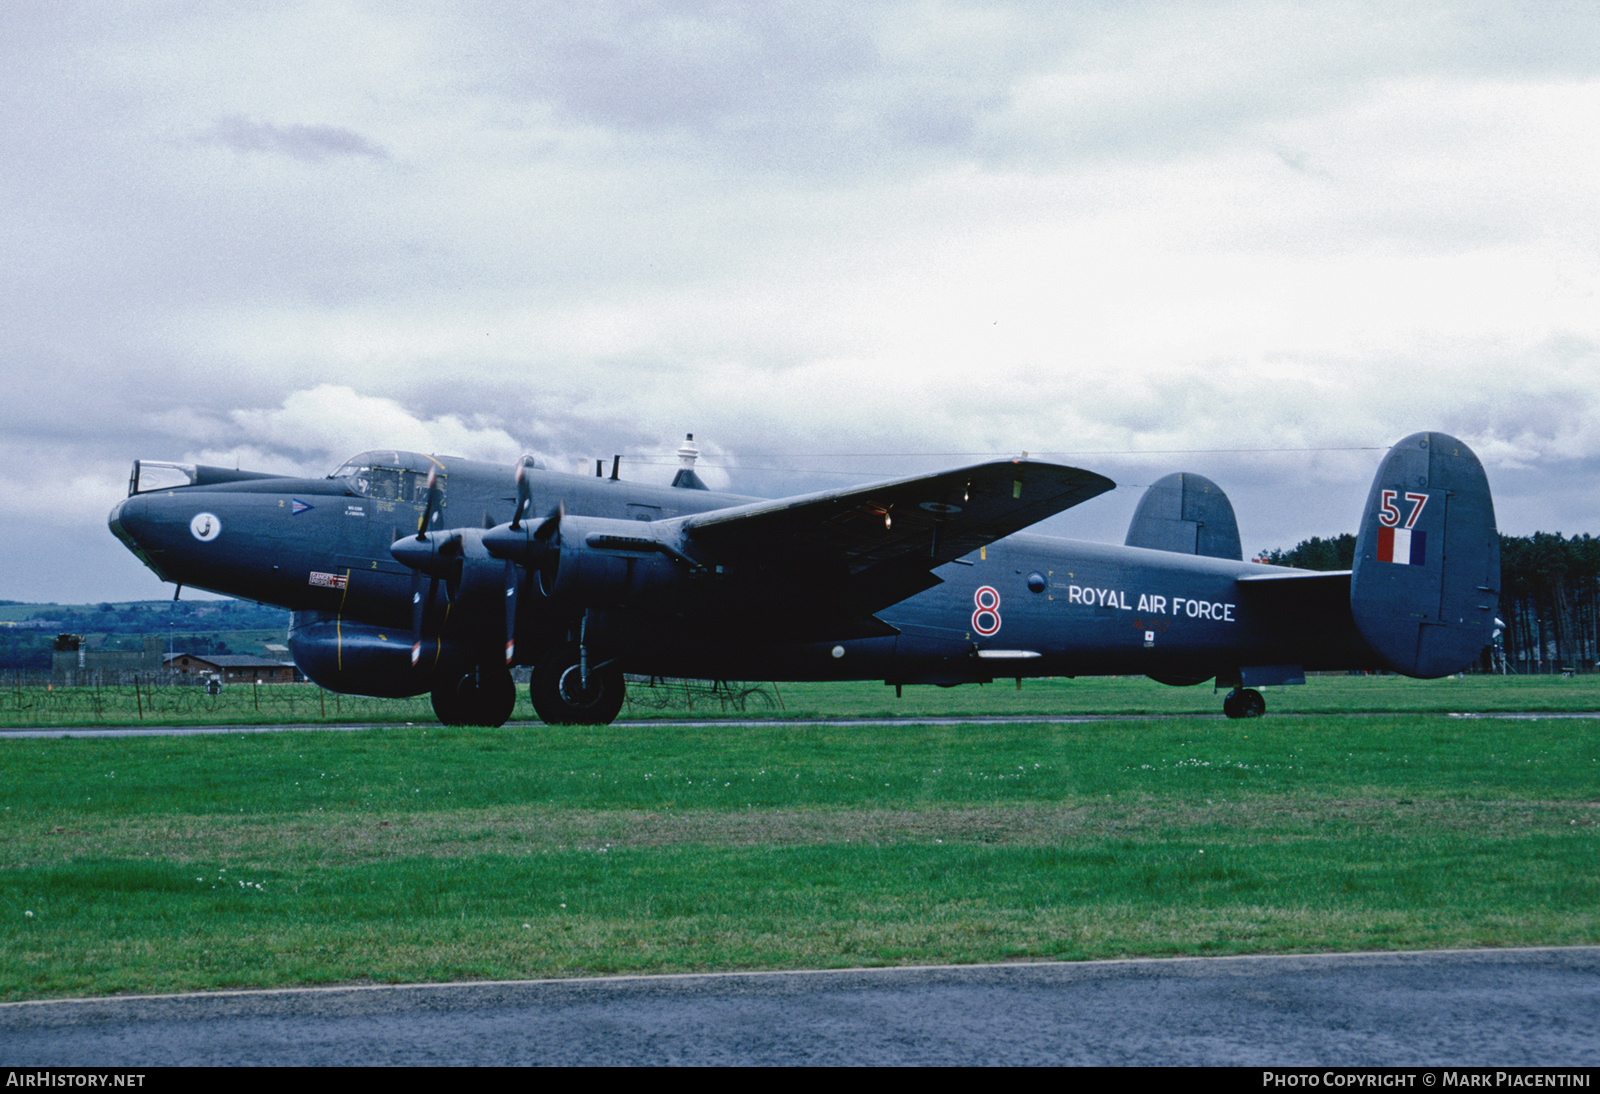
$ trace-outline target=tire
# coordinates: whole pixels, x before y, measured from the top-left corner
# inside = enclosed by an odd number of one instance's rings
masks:
[[[508,669],[479,669],[454,677],[454,683],[442,684],[431,693],[432,705],[440,721],[446,725],[471,725],[497,727],[508,721],[516,702],[516,688]]]
[[[615,663],[590,668],[587,689],[582,688],[578,649],[575,645],[565,645],[553,649],[537,662],[530,685],[530,693],[535,712],[548,725],[606,725],[615,719],[622,707],[625,696],[625,681],[620,668]]]
[[[1266,708],[1265,700],[1260,692],[1253,689],[1235,689],[1224,698],[1223,708],[1225,715],[1231,719],[1255,718],[1264,715]]]

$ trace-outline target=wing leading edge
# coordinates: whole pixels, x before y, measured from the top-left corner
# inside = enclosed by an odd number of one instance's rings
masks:
[[[815,553],[842,559],[852,573],[861,573],[893,560],[914,559],[925,569],[946,563],[1114,488],[1114,482],[1093,472],[1034,461],[1014,460],[768,502],[759,502],[685,518],[684,529],[695,544],[715,553],[794,552]]]
[[[873,614],[940,582],[933,569],[1113,488],[1114,482],[1093,472],[1033,461],[1015,460],[724,509],[684,518],[682,528],[693,557],[735,569],[753,567],[768,578],[782,577],[783,597],[763,597],[759,612],[776,628],[795,634],[853,636],[896,633]],[[753,629],[767,629],[753,617],[747,621]]]

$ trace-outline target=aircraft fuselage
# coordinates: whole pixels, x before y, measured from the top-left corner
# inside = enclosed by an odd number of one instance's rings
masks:
[[[1135,674],[1205,679],[1249,665],[1337,666],[1378,663],[1348,620],[1348,608],[1329,616],[1297,618],[1259,607],[1238,580],[1245,575],[1284,572],[1273,566],[1018,533],[934,570],[940,583],[877,613],[897,635],[788,643],[665,612],[645,615],[628,630],[621,666],[629,673],[721,679],[881,679],[894,683],[956,683],[1018,677]],[[392,556],[391,545],[417,530],[428,458],[402,454],[401,487],[381,492],[346,479],[265,479],[181,487],[131,495],[111,513],[111,528],[166,581],[291,608],[308,622],[389,627],[397,649],[409,633],[416,576]],[[746,497],[531,470],[528,475],[536,512],[564,505],[568,512],[622,520],[655,521],[747,503]],[[498,525],[510,520],[517,500],[510,468],[448,459],[440,524]],[[518,620],[519,663],[530,663],[538,652],[539,600],[524,596]],[[378,689],[414,693],[429,687],[421,672]],[[444,590],[436,590],[432,612],[445,613]],[[706,577],[708,583],[737,581],[739,575],[723,573]]]
[[[546,721],[610,720],[621,706],[626,674],[726,680],[882,680],[895,684],[953,684],[1025,677],[1142,674],[1173,685],[1212,680],[1235,689],[1224,708],[1236,717],[1265,709],[1255,686],[1301,682],[1307,670],[1378,668],[1431,677],[1461,669],[1489,642],[1499,590],[1498,539],[1486,477],[1471,449],[1444,434],[1417,433],[1392,447],[1369,491],[1352,572],[1316,573],[1241,561],[1234,512],[1219,487],[1199,475],[1169,475],[1146,490],[1124,547],[1052,538],[1017,530],[1112,488],[1110,480],[1083,470],[1017,459],[771,502],[680,486],[662,487],[549,472],[526,460],[519,469],[401,452],[364,453],[325,479],[295,479],[201,467],[183,467],[185,485],[148,489],[136,463],[129,496],[110,514],[111,529],[164,580],[292,609],[290,648],[306,675],[335,691],[397,696],[429,691],[445,721],[502,723],[515,701],[508,666],[533,665],[533,704]]]

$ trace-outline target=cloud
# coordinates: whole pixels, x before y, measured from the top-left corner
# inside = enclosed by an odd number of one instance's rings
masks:
[[[237,431],[238,443],[264,452],[283,452],[302,462],[320,458],[329,470],[334,463],[363,450],[378,448],[401,449],[480,460],[512,463],[523,450],[517,441],[502,429],[452,414],[430,417],[418,416],[391,399],[360,394],[348,386],[325,384],[289,394],[277,409],[235,409],[227,416]]]
[[[1580,6],[1236,0],[1213,4],[882,3],[510,3],[129,8],[114,15],[68,0],[45,11],[0,14],[0,85],[19,106],[0,119],[0,272],[7,512],[54,541],[93,541],[135,455],[320,474],[357,451],[386,445],[507,461],[526,447],[577,471],[621,451],[642,476],[670,473],[677,439],[692,429],[738,491],[773,494],[937,467],[951,454],[1058,453],[1135,485],[1186,465],[1234,488],[1248,532],[1256,493],[1287,540],[1345,530],[1341,484],[1371,477],[1340,454],[1439,427],[1480,447],[1510,521],[1557,513],[1569,532],[1592,518],[1580,476],[1600,455],[1600,217],[1591,196],[1600,158],[1600,17]],[[20,549],[0,562],[20,585],[43,554]],[[1264,447],[1302,450],[1254,462],[1218,453]]]
[[[252,120],[242,115],[233,115],[221,119],[199,139],[204,143],[214,143],[245,153],[268,153],[285,155],[308,162],[319,162],[333,157],[360,156],[381,160],[391,158],[384,149],[349,129],[323,125],[295,125],[281,126]]]

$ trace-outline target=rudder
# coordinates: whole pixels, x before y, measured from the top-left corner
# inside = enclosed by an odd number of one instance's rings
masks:
[[[1500,587],[1499,542],[1490,492],[1482,465],[1467,445],[1448,435],[1430,432],[1411,435],[1391,447],[1372,485],[1357,540],[1350,595],[1352,612],[1359,633],[1393,670],[1412,677],[1431,678],[1455,672],[1469,664],[1491,640]]]

